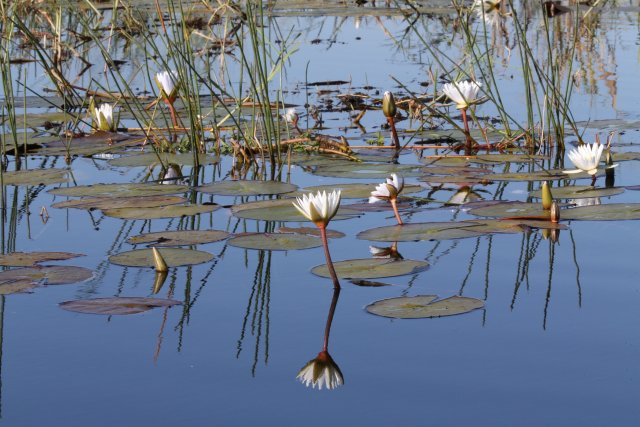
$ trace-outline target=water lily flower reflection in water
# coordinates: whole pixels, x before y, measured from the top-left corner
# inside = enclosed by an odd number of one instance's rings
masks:
[[[376,190],[372,191],[369,199],[369,203],[374,203],[378,201],[388,201],[391,203],[395,217],[399,225],[404,224],[399,214],[397,206],[397,197],[404,187],[404,180],[402,176],[394,173],[390,177],[386,179],[386,183],[382,183],[376,186]]]
[[[341,192],[335,190],[328,194],[324,191],[319,191],[315,194],[304,194],[302,198],[298,197],[293,203],[294,207],[309,220],[311,221],[319,228],[324,249],[327,265],[334,284],[334,288],[341,288],[333,265],[329,251],[326,229],[327,225],[336,214],[340,204],[341,196]]]

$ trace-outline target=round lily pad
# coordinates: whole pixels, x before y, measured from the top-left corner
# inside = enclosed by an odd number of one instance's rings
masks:
[[[186,186],[170,184],[166,185],[158,184],[136,183],[122,183],[118,184],[101,184],[59,188],[49,190],[49,194],[78,197],[84,197],[88,196],[97,197],[136,197],[165,195],[182,193],[188,190]]]
[[[229,245],[247,249],[270,250],[291,250],[306,249],[321,246],[322,242],[320,238],[303,234],[283,233],[248,233],[231,238],[228,242]]]
[[[539,216],[549,216],[549,211],[544,211],[542,207],[541,203],[508,202],[507,202],[503,202],[499,203],[491,204],[485,206],[471,209],[467,213],[478,216],[499,217]]]
[[[63,183],[68,181],[68,171],[64,169],[35,169],[31,170],[25,170],[5,172],[3,174],[3,185],[25,186],[46,185],[58,183]]]
[[[488,180],[497,181],[541,181],[548,180],[546,181],[566,179],[570,176],[566,174],[561,170],[549,170],[545,171],[523,172],[488,174],[483,177]],[[590,176],[585,173],[580,173],[578,174],[571,175],[571,179],[585,178]]]
[[[487,219],[483,220],[475,220],[469,222],[477,224],[470,228],[479,234],[484,233],[520,233],[534,228],[537,229],[550,229],[563,230],[569,228],[566,225],[558,223],[554,223],[549,220],[526,220],[528,219],[516,220]]]
[[[366,311],[375,315],[391,318],[407,319],[428,318],[448,316],[466,313],[480,308],[485,307],[483,301],[473,298],[458,296],[454,296],[444,299],[435,301],[438,297],[435,295],[422,295],[411,297],[401,297],[382,300],[372,303],[366,307]]]
[[[106,209],[102,212],[107,216],[123,219],[148,219],[171,218],[196,215],[199,214],[212,212],[220,208],[220,206],[212,204],[206,205],[174,205],[151,208],[126,208]]]
[[[141,154],[124,156],[108,161],[112,166],[121,167],[137,167],[148,166],[156,164],[173,164],[189,166],[194,166],[194,158],[192,153],[179,153],[175,154],[171,153],[145,153]],[[207,165],[219,163],[219,157],[203,154],[198,154],[198,160],[200,165]]]
[[[220,230],[181,230],[179,231],[166,231],[149,233],[131,237],[126,241],[131,244],[146,244],[151,243],[155,246],[163,247],[170,246],[178,246],[204,244],[218,241],[226,239],[230,234]]]
[[[425,270],[429,267],[429,263],[425,261],[385,259],[377,258],[370,258],[366,259],[355,259],[342,261],[334,263],[334,267],[339,278],[352,279],[378,278],[398,276],[418,273]],[[326,264],[322,264],[315,267],[311,270],[313,274],[323,277],[329,278],[330,274]]]
[[[275,181],[239,180],[235,181],[223,181],[197,187],[196,188],[197,191],[215,195],[236,196],[273,195],[294,192],[298,187],[292,184]]]
[[[351,198],[355,199],[368,198],[380,182],[376,183],[367,184],[359,183],[346,183],[326,185],[307,187],[291,195],[299,196],[305,193],[315,193],[319,191],[326,191],[341,190],[341,199],[347,199]],[[424,190],[424,188],[418,185],[412,184],[406,184],[401,194],[407,194],[416,193]]]
[[[616,195],[624,192],[624,188],[620,187],[602,188],[596,188],[589,186],[568,186],[564,187],[555,187],[550,189],[554,198],[569,199],[604,197]],[[530,197],[541,198],[541,190],[537,190],[530,193]]]
[[[489,169],[477,167],[467,166],[439,166],[432,166],[424,167],[419,170],[425,174],[432,175],[446,175],[463,176],[476,177],[491,173],[492,171]]]
[[[581,207],[562,210],[560,215],[561,219],[576,220],[636,220],[640,219],[640,203],[618,203],[614,204],[605,204]]]
[[[454,176],[432,175],[428,175],[422,176],[417,180],[421,181],[426,182],[433,185],[438,184],[460,184],[469,185],[469,186],[478,184],[481,185],[487,185],[493,182],[485,178],[489,174],[481,176],[474,177],[468,176]]]
[[[414,177],[420,175],[419,169],[422,168],[422,165],[406,165],[382,163],[368,163],[348,162],[350,163],[322,166],[320,166],[312,172],[316,175],[332,177],[347,178],[363,178],[380,179],[388,177],[392,173],[397,173],[401,174],[405,177]]]
[[[213,255],[207,252],[188,249],[176,248],[164,248],[159,250],[168,267],[173,267],[199,264],[207,262],[213,259]],[[109,257],[110,262],[117,265],[135,267],[155,267],[152,249],[140,249],[120,253]]]
[[[149,208],[178,204],[187,202],[186,198],[179,196],[168,196],[160,195],[158,196],[134,197],[96,197],[68,200],[56,203],[51,206],[54,208],[71,208],[92,210],[97,209],[130,208],[136,208],[140,207]]]
[[[124,315],[141,313],[159,307],[169,307],[182,304],[178,301],[158,298],[138,297],[113,297],[111,298],[101,298],[82,300],[66,301],[59,304],[62,309],[74,312],[90,314],[117,315]]]
[[[443,240],[463,238],[478,236],[485,233],[474,231],[473,227],[474,223],[468,222],[428,222],[424,223],[413,223],[380,227],[363,231],[357,234],[358,239],[373,241],[391,242],[406,241],[433,240]]]
[[[69,266],[44,266],[40,267],[30,267],[7,270],[0,272],[0,286],[16,282],[26,283],[30,281],[34,285],[58,285],[76,283],[90,279],[93,275],[92,271],[83,267]]]
[[[270,221],[306,221],[307,219],[294,207],[292,202],[296,199],[280,199],[274,200],[245,203],[233,206],[231,210],[233,215],[240,218]],[[353,218],[361,213],[358,211],[343,207],[340,207],[336,215],[331,221]]]
[[[548,158],[541,155],[517,154],[480,154],[470,158],[469,161],[473,163],[486,164],[509,163],[527,163],[532,162],[535,160],[544,160]]]
[[[316,236],[320,237],[321,234],[319,229],[315,227],[279,227],[277,232],[284,233],[293,233],[309,235]],[[327,238],[339,238],[346,237],[344,233],[334,230],[327,229],[326,232]]]
[[[612,157],[615,162],[622,161],[636,160],[640,160],[640,152],[620,152],[618,153],[614,153],[613,152]]]
[[[14,252],[12,253],[0,255],[0,266],[34,266],[39,263],[47,261],[60,260],[65,260],[85,255],[65,252]]]

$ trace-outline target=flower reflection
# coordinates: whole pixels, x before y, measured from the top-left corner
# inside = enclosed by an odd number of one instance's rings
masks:
[[[398,252],[397,247],[397,242],[394,242],[392,246],[388,247],[379,247],[371,245],[369,248],[370,254],[375,258],[403,259],[402,255]]]
[[[446,205],[461,205],[465,203],[481,200],[482,196],[477,193],[469,186],[462,186],[446,203]]]
[[[296,378],[308,387],[317,388],[320,390],[324,387],[330,390],[334,389],[344,384],[344,379],[341,370],[327,351],[321,351],[316,358],[308,362],[299,372]]]
[[[577,207],[597,206],[601,204],[601,201],[599,197],[593,197],[589,198],[570,199],[567,201],[571,204],[573,204]]]
[[[169,164],[166,169],[164,169],[160,172],[159,181],[160,184],[177,184],[179,180],[181,180],[183,176],[178,165],[174,164]]]

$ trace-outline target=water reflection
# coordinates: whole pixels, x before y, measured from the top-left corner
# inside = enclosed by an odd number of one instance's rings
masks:
[[[325,329],[323,347],[316,357],[308,362],[298,373],[296,378],[308,387],[317,388],[321,390],[323,387],[330,390],[334,389],[344,384],[344,377],[339,367],[329,353],[329,339],[332,322],[340,293],[340,288],[336,287],[334,290],[330,308],[327,318]]]

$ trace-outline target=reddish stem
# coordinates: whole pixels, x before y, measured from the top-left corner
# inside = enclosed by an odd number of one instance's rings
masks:
[[[397,199],[393,198],[389,200],[391,204],[394,212],[395,217],[398,223],[398,225],[403,225],[403,222],[399,214],[397,206]]]
[[[168,105],[170,112],[173,125],[176,128],[180,126],[178,124],[176,112],[172,102],[165,100],[165,103]]]
[[[464,129],[466,141],[465,154],[470,155],[471,153],[472,145],[472,141],[469,128],[467,115],[466,108],[462,108],[464,109],[461,109],[464,126]]]
[[[336,287],[338,288],[334,288],[334,291],[330,308],[325,328],[323,347],[323,352],[328,352],[329,337],[332,323],[340,292],[340,287]]]
[[[331,258],[328,246],[328,241],[326,231],[326,225],[322,224],[318,225],[320,230],[321,238],[323,244],[327,266],[329,270],[334,285],[334,289],[340,289],[341,287],[334,267]]]
[[[387,120],[391,130],[394,147],[398,150],[400,149],[400,146],[398,137],[395,125],[395,121],[393,117],[387,117]]]

